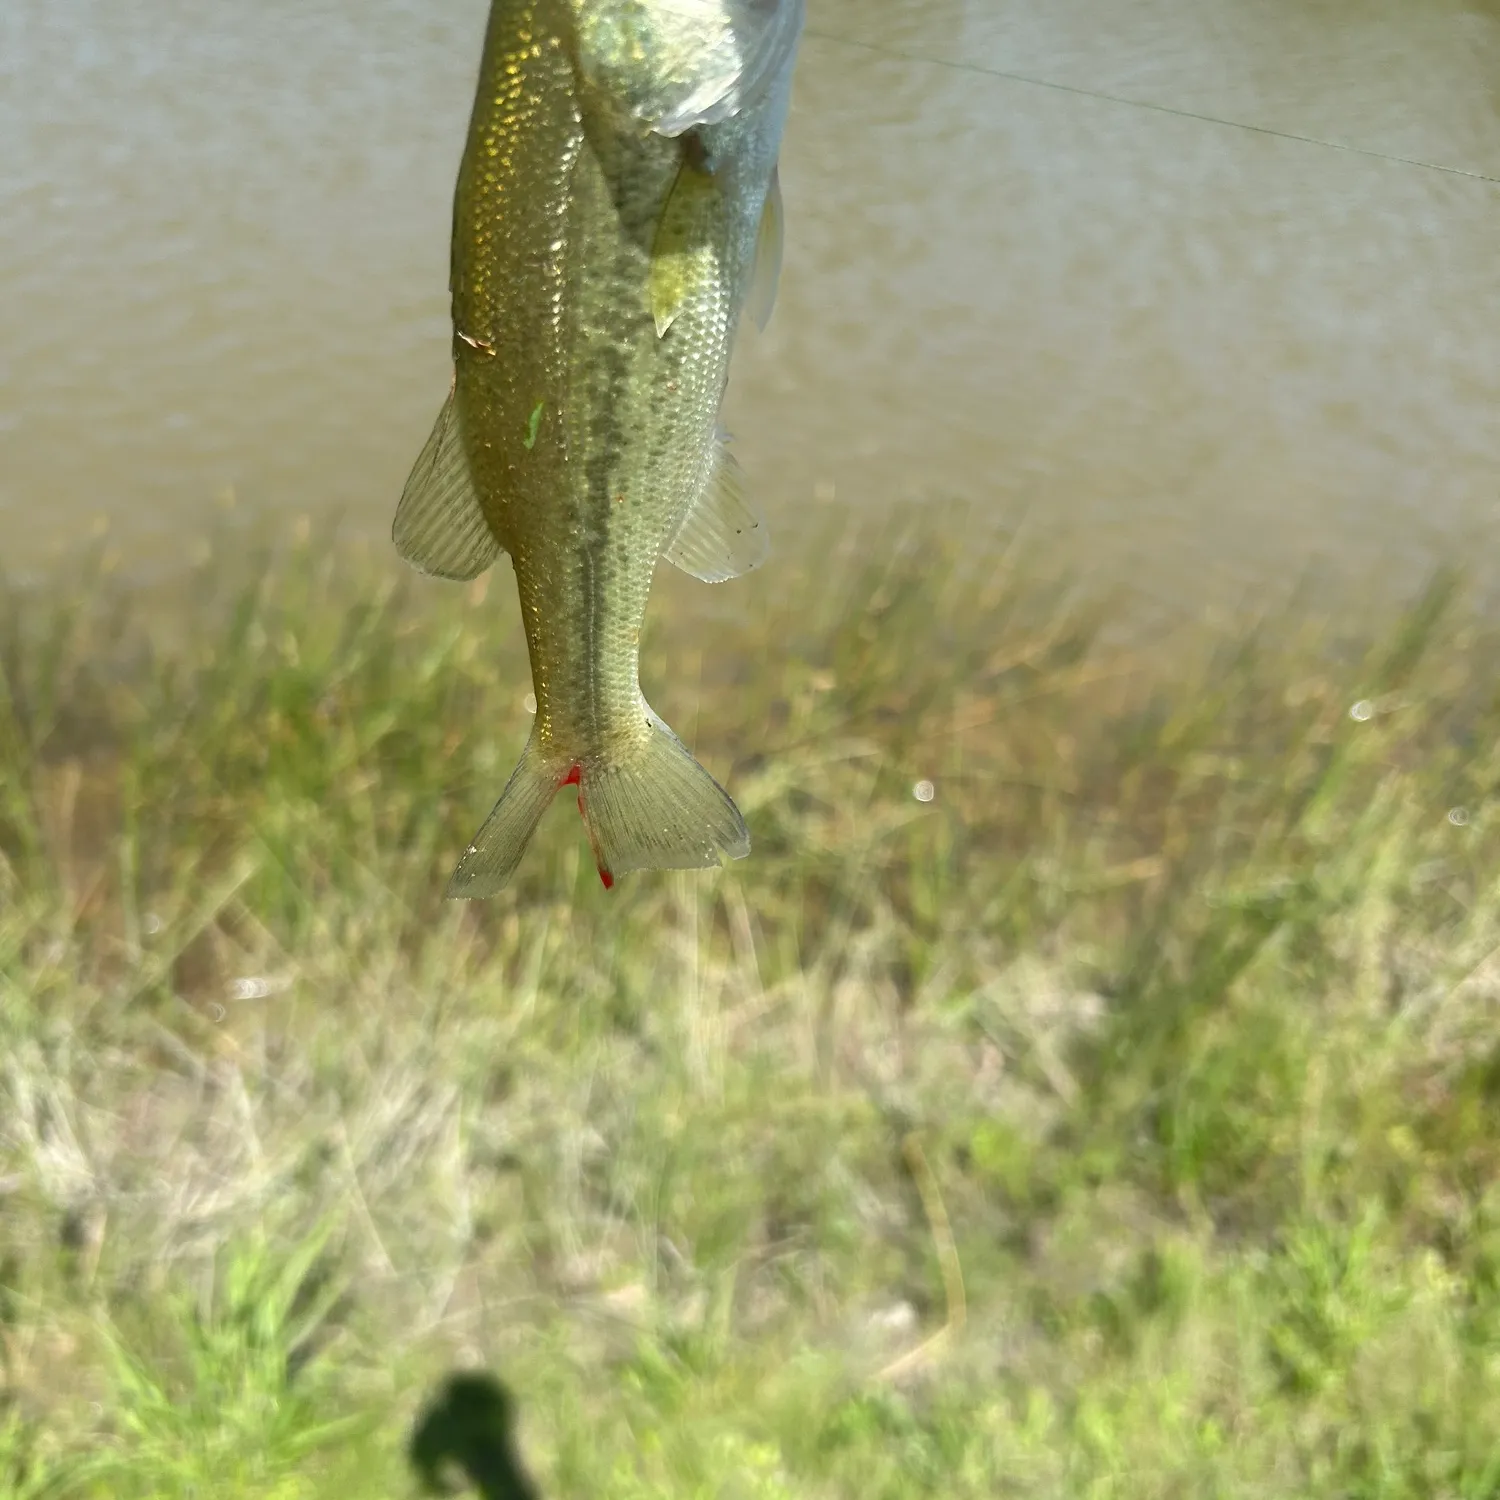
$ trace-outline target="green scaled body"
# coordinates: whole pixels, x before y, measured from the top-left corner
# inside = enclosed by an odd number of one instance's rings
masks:
[[[707,866],[748,853],[749,839],[735,804],[648,707],[638,685],[638,644],[653,572],[660,556],[708,582],[737,576],[765,559],[766,538],[716,427],[737,323],[746,310],[763,325],[773,297],[782,236],[775,167],[802,18],[802,0],[493,0],[474,110],[455,195],[452,260],[454,386],[403,493],[392,533],[400,554],[425,573],[471,579],[508,551],[515,569],[538,707],[531,739],[502,797],[452,876],[450,895],[489,896],[507,883],[557,789],[574,783],[604,883],[627,869]]]

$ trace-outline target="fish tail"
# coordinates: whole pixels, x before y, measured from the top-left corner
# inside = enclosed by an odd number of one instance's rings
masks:
[[[749,834],[733,800],[650,708],[645,706],[649,731],[646,738],[607,760],[597,755],[575,759],[542,752],[535,729],[501,796],[450,878],[446,894],[451,898],[481,898],[497,894],[510,880],[547,808],[562,786],[575,786],[601,880],[610,888],[617,874],[634,869],[710,867],[749,854]]]
[[[741,814],[727,793],[660,719],[646,707],[649,736],[609,762],[583,766],[579,800],[603,882],[609,887],[618,873],[635,869],[708,867],[749,854],[750,840]]]
[[[476,835],[450,879],[446,893],[449,898],[481,898],[494,895],[506,885],[518,865],[542,817],[562,783],[552,760],[543,753],[534,728],[524,751],[496,805]]]

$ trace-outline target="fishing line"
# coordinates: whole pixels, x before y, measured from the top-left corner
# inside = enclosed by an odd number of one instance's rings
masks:
[[[1065,93],[1198,122],[1212,124],[1269,137],[1464,178],[1500,185],[1500,177],[1454,166],[1381,152],[1370,148],[1310,136],[1139,99],[1135,99],[980,64],[930,57],[807,27],[805,35],[894,58]]]

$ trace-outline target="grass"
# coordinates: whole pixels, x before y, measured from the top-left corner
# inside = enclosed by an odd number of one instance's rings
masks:
[[[735,794],[753,830],[753,856],[719,873],[636,875],[603,892],[570,808],[550,813],[512,891],[487,904],[444,904],[442,883],[519,753],[528,680],[508,581],[453,590],[310,543],[271,562],[234,595],[214,564],[170,635],[93,573],[55,599],[12,599],[0,640],[0,1495],[396,1498],[417,1492],[406,1445],[431,1476],[494,1465],[503,1404],[473,1371],[498,1371],[514,1400],[522,1462],[546,1497],[905,1500],[909,1497],[1500,1497],[1500,719],[1495,640],[1446,579],[1365,647],[1293,615],[1175,650],[1104,643],[1091,617],[1002,557],[974,566],[937,527],[813,539],[723,594],[663,578],[645,656],[651,698]]]

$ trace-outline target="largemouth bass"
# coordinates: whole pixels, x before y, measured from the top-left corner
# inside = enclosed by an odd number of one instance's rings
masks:
[[[703,867],[748,854],[749,836],[735,803],[648,706],[638,683],[639,635],[658,558],[709,582],[736,577],[765,560],[767,539],[717,427],[736,328],[744,311],[765,324],[782,253],[776,169],[804,0],[492,0],[475,105],[456,187],[452,247],[453,387],[402,495],[392,533],[400,554],[422,572],[471,579],[508,551],[516,574],[537,709],[530,740],[501,797],[451,877],[450,896],[489,896],[507,883],[555,792],[573,784],[603,883],[630,869]]]

